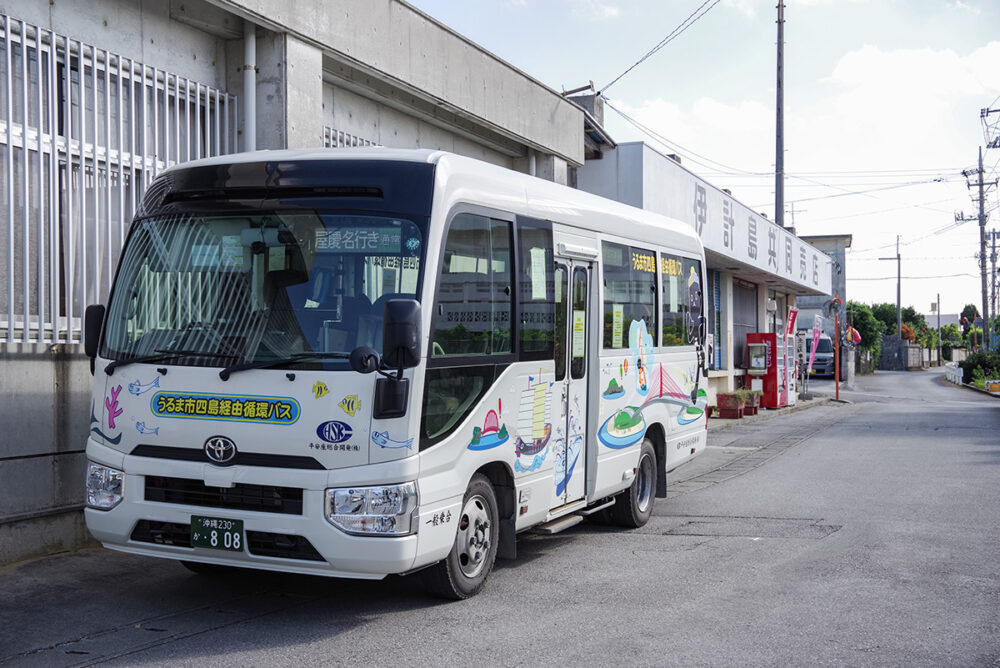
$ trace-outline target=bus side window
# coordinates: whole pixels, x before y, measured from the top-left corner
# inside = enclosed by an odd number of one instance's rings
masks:
[[[694,345],[697,341],[703,298],[703,291],[701,283],[701,265],[700,261],[664,253],[660,254],[660,270],[662,286],[662,345],[667,346]]]
[[[519,264],[518,269],[519,285],[518,289],[519,323],[519,361],[552,360],[556,338],[554,338],[555,314],[554,279],[553,275],[554,257],[551,224],[546,221],[518,217],[518,228]]]
[[[621,349],[629,347],[629,330],[633,321],[644,321],[647,333],[655,340],[658,320],[656,281],[656,257],[653,251],[602,241],[602,261],[604,276],[604,325],[603,348],[608,349]]]
[[[460,213],[451,220],[445,244],[433,313],[430,356],[426,373],[420,449],[426,449],[451,434],[477,405],[495,380],[497,362],[511,362],[513,322],[513,227],[511,222],[471,213]]]
[[[463,213],[454,217],[449,228],[438,285],[432,332],[431,357],[487,355],[509,353],[511,344],[512,279],[511,274],[511,223],[478,215]]]

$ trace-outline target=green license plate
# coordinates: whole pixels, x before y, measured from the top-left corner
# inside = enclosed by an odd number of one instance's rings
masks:
[[[241,552],[244,551],[244,525],[242,520],[196,516],[191,517],[191,547],[197,547]]]

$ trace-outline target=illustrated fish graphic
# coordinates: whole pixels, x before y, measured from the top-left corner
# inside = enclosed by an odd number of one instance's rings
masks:
[[[327,385],[321,381],[317,381],[312,388],[315,398],[320,398],[324,396],[329,393],[329,389]]]
[[[146,384],[143,384],[137,379],[128,385],[128,391],[133,395],[138,396],[155,388],[159,388],[159,377],[155,377],[152,381]]]
[[[383,448],[403,448],[412,449],[413,437],[405,441],[398,441],[390,439],[387,431],[381,432],[375,431],[372,435],[372,441]]]
[[[158,435],[159,427],[153,428],[148,428],[144,422],[138,420],[135,424],[137,431],[142,434],[147,434]]]
[[[360,408],[361,407],[361,403],[357,394],[353,395],[349,395],[344,397],[338,406],[342,408],[346,414],[353,417]]]

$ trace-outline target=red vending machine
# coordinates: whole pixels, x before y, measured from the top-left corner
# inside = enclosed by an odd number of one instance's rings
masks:
[[[781,334],[771,333],[750,333],[746,334],[747,359],[757,362],[751,366],[758,367],[751,371],[751,390],[762,390],[761,408],[780,408],[788,405],[789,360],[794,351],[788,348],[788,337],[782,332]],[[763,346],[763,355],[757,353]]]

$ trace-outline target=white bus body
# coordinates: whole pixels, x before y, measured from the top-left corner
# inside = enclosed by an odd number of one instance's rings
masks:
[[[498,554],[513,557],[516,533],[539,526],[554,531],[588,513],[630,527],[646,523],[656,496],[665,497],[665,475],[706,447],[702,288],[705,284],[703,247],[692,229],[676,221],[485,163],[441,152],[369,149],[261,152],[191,163],[165,172],[148,190],[129,233],[107,309],[88,308],[87,351],[96,360],[88,455],[88,528],[107,548],[178,560],[197,570],[219,565],[354,578],[376,578],[425,568],[433,590],[455,598],[477,593]]]

